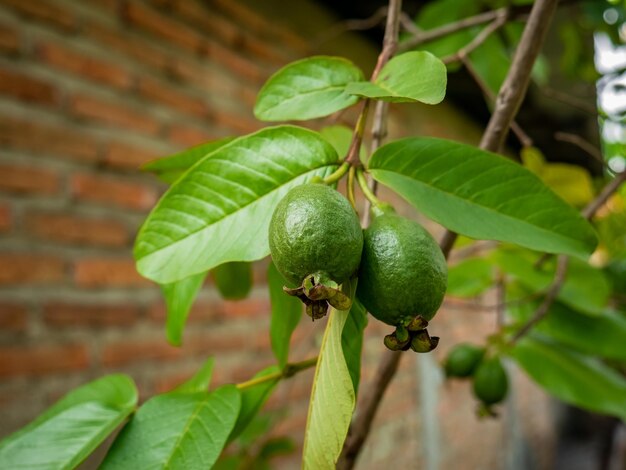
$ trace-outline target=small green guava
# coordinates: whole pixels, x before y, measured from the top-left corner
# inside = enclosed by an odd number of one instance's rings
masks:
[[[444,364],[445,373],[447,377],[456,377],[463,378],[472,376],[482,360],[485,353],[485,348],[466,343],[462,343],[457,345],[449,352]]]
[[[508,377],[501,361],[498,357],[493,357],[485,360],[478,366],[474,374],[473,390],[476,397],[483,403],[488,406],[501,402],[506,397],[508,390]]]

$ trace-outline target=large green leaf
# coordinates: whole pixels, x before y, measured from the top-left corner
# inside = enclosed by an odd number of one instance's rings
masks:
[[[124,375],[109,375],[80,387],[68,394],[28,425],[0,442],[0,469],[73,469],[98,447],[134,410],[137,402],[137,391],[131,379]]]
[[[197,164],[171,186],[153,210],[140,230],[135,246],[135,256],[139,273],[160,283],[171,283],[208,270],[225,262],[236,261],[254,261],[269,254],[268,231],[270,217],[279,201],[291,188],[309,181],[316,176],[323,177],[335,170],[338,158],[334,148],[314,132],[291,125],[264,129],[251,135],[239,138],[220,148]]]
[[[535,327],[535,330],[546,336],[577,350],[588,354],[626,362],[626,317],[618,312],[606,310],[601,314],[593,317],[579,312],[559,302],[554,302],[548,313]],[[507,311],[515,320],[521,323],[529,320],[537,309],[541,301],[533,299],[526,302],[512,302],[508,304]],[[516,298],[522,298],[530,292],[518,283],[507,283],[507,295]]]
[[[421,51],[414,51],[398,55],[391,59],[383,68],[374,82],[357,82],[349,84],[346,88],[347,92],[355,95],[392,102],[412,102],[416,101],[428,104],[436,104],[442,101],[445,95],[447,79],[446,68],[442,61],[429,52]]]
[[[189,393],[204,392],[208,391],[212,376],[215,361],[214,358],[208,358],[202,366],[194,376],[174,389],[177,392],[187,392]]]
[[[241,396],[241,408],[235,425],[229,436],[229,442],[238,437],[246,428],[257,414],[270,395],[274,388],[281,379],[280,376],[275,378],[240,390]],[[278,373],[282,370],[278,366],[274,365],[260,371],[252,377],[255,379]]]
[[[271,304],[271,313],[270,336],[272,349],[281,367],[285,366],[288,360],[291,335],[298,325],[302,315],[302,303],[298,298],[287,295],[283,290],[283,286],[293,287],[288,283],[278,271],[273,263],[270,263],[268,270],[268,282]]]
[[[557,295],[557,299],[579,311],[592,315],[599,315],[603,313],[608,303],[611,292],[610,282],[602,271],[591,266],[587,263],[576,259],[571,259],[569,263],[566,278]],[[492,258],[502,271],[510,275],[535,292],[544,291],[548,289],[555,276],[556,264],[554,259],[547,260],[538,268],[536,264],[540,257],[535,253],[519,249],[500,249],[493,252]]]
[[[553,395],[566,402],[592,411],[616,416],[626,419],[626,378],[602,362],[587,355],[577,353],[544,338],[534,336],[524,338],[518,342],[510,354],[527,373],[540,385]]]
[[[339,311],[331,309],[321,347],[313,384],[306,427],[303,454],[303,469],[325,470],[335,469],[335,464],[341,452],[351,419],[355,404],[355,394],[350,374],[344,356],[342,348],[342,332],[350,311]]]
[[[149,162],[142,166],[142,170],[154,173],[160,179],[165,182],[170,184],[174,182],[195,164],[214,151],[232,141],[234,137],[225,138],[195,146],[178,153]]]
[[[235,300],[240,300],[246,298],[249,294],[253,284],[252,265],[248,262],[232,262],[222,264],[214,268],[211,273],[215,281],[216,286],[221,295],[224,299]]]
[[[361,363],[361,358],[364,330],[367,325],[367,312],[360,302],[355,298],[346,321],[342,333],[342,348],[356,397],[358,393],[360,379]]]
[[[265,84],[258,95],[254,113],[257,118],[264,121],[303,120],[326,116],[356,103],[359,99],[346,93],[345,88],[349,83],[363,80],[361,69],[345,58],[326,56],[316,56],[300,60],[287,65],[274,74]]]
[[[465,297],[473,297],[483,292],[491,287],[494,281],[493,268],[492,263],[484,257],[467,258],[448,269],[448,285],[446,295],[464,298]]]
[[[101,467],[102,470],[113,469],[117,470],[130,469],[165,469],[198,470],[211,468],[219,456],[236,421],[240,407],[240,393],[234,385],[226,385],[212,392],[184,393],[173,392],[155,397],[146,402],[122,431],[113,444]]]
[[[375,179],[394,190],[429,217],[455,232],[477,239],[490,239],[510,242],[541,251],[566,254],[585,258],[594,250],[597,240],[593,228],[578,212],[558,197],[533,174],[516,163],[495,154],[449,140],[430,138],[409,138],[393,142],[378,149],[371,158],[369,168]]]
[[[162,284],[161,288],[166,304],[167,311],[166,332],[168,341],[173,345],[180,346],[182,343],[182,337],[187,318],[193,303],[203,283],[207,273],[203,272],[169,284]]]

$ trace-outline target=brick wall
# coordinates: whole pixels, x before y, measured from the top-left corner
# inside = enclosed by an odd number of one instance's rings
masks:
[[[127,372],[137,381],[142,399],[167,390],[189,377],[209,355],[217,356],[216,383],[244,380],[273,361],[268,339],[269,303],[264,284],[266,262],[254,265],[256,286],[249,299],[238,302],[222,301],[209,281],[193,309],[182,349],[170,347],[164,337],[164,308],[158,289],[136,273],[130,250],[138,227],[165,187],[136,169],[146,161],[213,138],[250,132],[260,127],[251,112],[256,92],[269,74],[284,63],[310,53],[308,40],[247,5],[227,0],[150,0],[142,1],[0,0],[0,438],[25,424],[71,388],[106,373]],[[360,468],[380,468],[393,457],[395,466],[414,469],[419,461],[431,468],[455,468],[454,462],[465,459],[473,464],[464,468],[499,468],[504,451],[514,446],[512,436],[545,428],[545,418],[527,429],[512,428],[508,420],[483,425],[475,420],[466,386],[442,386],[433,357],[407,356],[391,391],[386,397],[371,440],[360,463]],[[280,385],[267,407],[285,413],[275,432],[302,441],[312,373],[304,373]],[[476,137],[450,108],[440,107],[411,115],[404,107],[396,115],[405,132],[412,127],[428,133]],[[446,319],[431,331],[444,337],[437,356],[470,333],[483,336],[493,329],[493,316],[463,317],[454,308],[439,315]],[[324,324],[302,323],[293,338],[293,359],[302,359],[316,354]],[[373,322],[368,329],[363,369],[364,386],[374,374],[386,328]],[[312,3],[304,0],[279,6],[282,18],[303,5],[311,11]],[[280,468],[298,468],[298,453],[279,462]],[[493,447],[475,446],[477,436],[488,438]],[[532,388],[524,397],[535,396]]]

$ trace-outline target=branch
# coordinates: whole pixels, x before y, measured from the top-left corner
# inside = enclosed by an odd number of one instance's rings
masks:
[[[489,36],[506,24],[508,18],[507,13],[509,12],[505,9],[502,15],[498,17],[486,27],[465,46],[454,54],[441,58],[445,65],[464,59],[487,40]]]
[[[274,380],[289,378],[304,370],[308,369],[316,365],[318,361],[318,356],[295,363],[287,363],[281,371],[274,373],[251,379],[247,381],[236,384],[236,387],[241,390],[263,383]]]
[[[527,25],[524,30],[520,43],[515,53],[511,67],[497,97],[495,108],[481,142],[481,147],[495,152],[500,152],[511,124],[525,96],[530,80],[531,70],[547,34],[548,28],[557,6],[558,0],[537,0],[532,9]]]
[[[376,10],[370,17],[363,19],[351,19],[337,23],[316,37],[313,44],[317,47],[339,36],[345,32],[352,31],[361,31],[370,29],[378,26],[387,15],[387,7],[383,6]]]
[[[532,8],[528,24],[525,29],[508,75],[495,103],[495,109],[481,143],[481,149],[493,151],[499,151],[499,139],[491,134],[502,133],[502,128],[510,125],[526,91],[532,66],[539,52],[539,48],[551,21],[558,0],[538,0]],[[365,389],[362,404],[362,410],[354,419],[344,446],[337,468],[343,470],[352,469],[368,433],[385,391],[396,371],[402,354],[389,352],[384,357],[378,369],[373,383]],[[482,18],[476,23],[476,17],[442,27],[430,32],[431,37],[436,30],[442,36],[463,28],[493,21],[497,15],[494,11],[486,15],[476,15]],[[447,230],[440,244],[447,259],[457,235]],[[396,9],[390,6],[387,24],[389,26],[392,17],[395,21],[397,33],[397,19],[400,0],[391,0],[390,5],[396,4]],[[402,50],[410,49],[419,43],[414,39],[409,46],[404,42]],[[388,35],[386,30],[385,39],[387,44]],[[511,100],[518,106],[511,106]]]

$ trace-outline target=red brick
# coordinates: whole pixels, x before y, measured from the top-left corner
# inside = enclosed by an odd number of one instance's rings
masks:
[[[172,20],[160,13],[148,7],[137,2],[129,2],[125,5],[124,12],[124,17],[127,22],[169,42],[177,45],[192,52],[201,52],[205,46],[205,42],[202,36],[192,31],[185,25]]]
[[[214,135],[204,130],[197,127],[179,124],[169,126],[168,134],[168,138],[171,142],[188,147],[213,140],[216,138]]]
[[[254,62],[245,58],[226,47],[212,41],[206,50],[207,59],[216,61],[218,63],[222,64],[238,75],[248,80],[255,85],[264,83],[270,74],[263,70]]]
[[[29,151],[41,155],[47,155],[52,154],[73,159],[94,162],[99,158],[98,141],[84,132],[78,132],[56,126],[42,125],[31,120],[27,121],[13,118],[8,116],[0,116],[0,145],[15,149]]]
[[[166,69],[171,59],[168,55],[151,45],[149,41],[130,36],[120,29],[113,29],[95,22],[87,22],[84,34],[89,37],[99,46],[103,46],[113,49],[142,63],[158,69]]]
[[[86,258],[74,262],[74,281],[79,287],[86,288],[121,287],[144,287],[153,285],[151,282],[139,275],[135,267],[135,262],[131,259],[91,258]]]
[[[130,342],[118,342],[107,344],[102,353],[102,365],[110,367],[114,367],[121,366],[135,362],[150,360],[156,361],[171,360],[178,358],[182,355],[182,349],[168,345],[163,338],[163,340],[146,341],[138,340]]]
[[[49,106],[56,105],[59,100],[59,92],[51,85],[43,81],[24,74],[15,72],[5,69],[0,69],[0,94],[8,95],[21,101]]]
[[[64,279],[65,271],[65,264],[63,260],[57,257],[43,254],[19,253],[0,253],[0,285],[31,284],[43,284],[58,283]]]
[[[20,37],[16,30],[10,27],[3,23],[4,24],[0,24],[0,52],[11,55],[12,54],[18,54],[20,47]]]
[[[91,327],[128,326],[134,324],[140,316],[141,312],[139,306],[128,304],[87,304],[63,302],[52,302],[44,305],[43,310],[43,318],[46,324],[56,327],[75,327],[80,326]]]
[[[111,177],[107,177],[83,173],[77,173],[72,176],[71,183],[71,191],[74,198],[77,199],[95,202],[143,211],[150,209],[154,206],[158,198],[157,190],[153,187],[139,183],[120,180]]]
[[[69,11],[47,0],[30,0],[26,1],[20,0],[3,0],[3,5],[11,7],[20,14],[28,18],[60,28],[60,29],[70,31],[75,29],[76,25],[76,20],[73,14]]]
[[[0,376],[5,377],[28,376],[37,376],[63,372],[82,370],[89,366],[89,354],[85,345],[77,344],[70,344],[66,345],[49,345],[41,346],[35,345],[8,347],[0,348]]]
[[[124,224],[116,220],[110,219],[98,219],[90,217],[77,216],[65,213],[32,213],[26,215],[24,225],[29,234],[32,234],[39,238],[79,245],[87,245],[121,247],[128,245],[130,239],[130,235]]]
[[[21,332],[25,331],[27,324],[27,309],[22,305],[10,303],[0,303],[0,331],[5,332]]]
[[[121,143],[111,142],[106,148],[103,159],[104,163],[108,166],[116,168],[136,170],[144,164],[161,156],[164,152],[158,152]]]
[[[209,116],[209,109],[206,102],[200,98],[194,97],[184,93],[175,90],[173,85],[163,83],[148,77],[143,77],[138,84],[138,92],[145,98],[158,102],[182,112],[194,116],[205,118]]]
[[[227,128],[241,134],[245,134],[253,132],[259,129],[263,125],[251,117],[242,116],[219,110],[216,110],[213,116],[213,122],[221,127]]]
[[[63,46],[59,44],[49,43],[41,43],[36,46],[36,53],[37,57],[50,66],[93,81],[107,84],[117,88],[128,89],[132,84],[132,78],[129,72],[115,63],[99,60],[82,53]]]
[[[307,42],[295,33],[277,23],[276,19],[270,19],[262,16],[253,10],[239,2],[233,2],[229,0],[212,0],[213,5],[228,13],[230,17],[237,21],[238,26],[253,33],[260,33],[264,36],[276,39],[279,43],[296,51],[301,54],[310,54],[310,47]],[[258,34],[253,35],[258,37]]]
[[[126,129],[151,134],[158,134],[161,128],[160,123],[142,112],[133,110],[121,104],[111,102],[84,95],[78,95],[71,98],[69,105],[70,111],[78,117],[88,119]]]
[[[44,194],[51,195],[58,192],[60,187],[60,182],[59,175],[53,171],[29,167],[20,165],[0,164],[0,190],[11,192],[22,193]]]
[[[11,230],[13,224],[12,215],[10,207],[6,204],[0,203],[0,232],[7,232]]]

